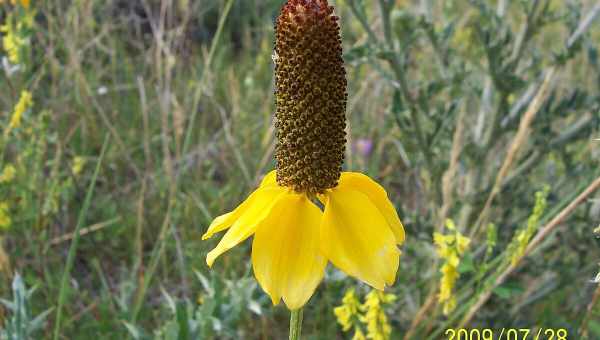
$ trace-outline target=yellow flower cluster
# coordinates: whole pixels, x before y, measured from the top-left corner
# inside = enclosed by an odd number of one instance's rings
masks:
[[[34,11],[30,10],[30,0],[21,0],[20,3],[26,10],[25,14],[19,15],[14,15],[17,13],[9,13],[5,19],[4,25],[0,25],[0,32],[3,33],[2,42],[2,48],[6,51],[9,61],[13,64],[19,64],[21,61],[21,54],[22,48],[26,45],[28,38],[28,30],[33,27]],[[12,1],[13,5],[17,2]]]
[[[9,228],[12,222],[8,211],[9,209],[8,204],[5,202],[0,202],[0,230],[4,230]]]
[[[511,265],[516,265],[523,256],[531,238],[538,228],[540,220],[544,212],[547,205],[546,199],[549,192],[549,187],[547,186],[541,191],[536,192],[536,198],[533,211],[528,220],[527,226],[523,229],[517,232],[509,248],[509,253],[511,256]]]
[[[12,129],[20,127],[23,113],[29,108],[33,105],[32,96],[30,92],[26,90],[22,90],[20,98],[14,109],[14,113],[13,113],[7,129],[7,133],[11,131]]]
[[[334,313],[337,318],[338,322],[342,327],[343,331],[347,331],[354,326],[356,317],[359,313],[360,303],[357,297],[353,288],[346,291],[342,300],[342,305],[338,307],[334,308]]]
[[[452,233],[448,234],[434,233],[434,242],[437,247],[437,253],[444,261],[440,271],[442,275],[440,283],[440,291],[438,296],[438,300],[443,306],[443,312],[446,316],[456,308],[456,298],[453,293],[454,286],[460,274],[457,269],[460,262],[460,258],[469,247],[470,239],[461,234],[457,229],[453,221],[449,219],[446,222],[446,226]]]
[[[7,53],[9,61],[14,64],[18,64],[20,60],[20,47],[24,44],[24,40],[18,36],[15,32],[14,27],[8,23],[0,26],[0,30],[3,34],[2,43],[3,48]]]
[[[6,165],[3,170],[0,174],[0,183],[7,183],[11,182],[14,178],[16,173],[15,167],[11,164]]]
[[[334,314],[336,315],[338,323],[342,326],[343,331],[348,331],[353,328],[354,332],[353,340],[362,340],[366,339],[379,340],[386,340],[390,339],[391,331],[391,326],[384,310],[384,306],[391,303],[396,300],[396,296],[392,294],[385,294],[383,291],[373,290],[366,295],[364,303],[362,305],[357,297],[354,289],[349,289],[343,297],[341,306],[334,308]],[[361,323],[366,326],[366,337],[361,327]]]
[[[380,291],[372,290],[366,297],[365,303],[361,307],[365,315],[359,319],[367,325],[367,338],[375,340],[385,340],[390,339],[391,329],[388,319],[383,308],[383,305],[388,304],[396,300],[396,296],[392,294],[386,294]]]

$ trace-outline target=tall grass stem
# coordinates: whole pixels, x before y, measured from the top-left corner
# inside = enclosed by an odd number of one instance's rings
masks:
[[[62,277],[59,294],[56,315],[53,340],[58,340],[60,335],[60,330],[62,314],[62,309],[67,299],[67,285],[71,277],[71,273],[79,242],[81,229],[85,221],[95,187],[100,168],[109,144],[110,134],[106,134],[99,158],[95,170],[88,188],[84,202],[78,218],[72,242],[68,253],[66,265]]]

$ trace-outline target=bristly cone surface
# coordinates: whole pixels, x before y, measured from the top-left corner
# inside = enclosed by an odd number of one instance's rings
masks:
[[[342,49],[338,19],[333,13],[333,8],[328,5],[327,0],[289,0],[282,9],[276,23],[275,59],[276,87],[276,112],[277,144],[276,148],[277,172],[277,181],[279,185],[292,188],[296,191],[312,195],[336,186],[341,173],[345,147],[345,113],[347,97],[346,87],[347,83],[342,56]]]

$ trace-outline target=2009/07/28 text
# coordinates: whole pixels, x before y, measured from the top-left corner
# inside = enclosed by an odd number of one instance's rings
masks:
[[[568,333],[566,329],[560,328],[562,329],[540,328],[536,329],[522,328],[507,328],[497,329],[497,330],[488,328],[482,329],[475,328],[471,329],[459,328],[461,329],[448,329],[444,332],[445,336],[444,340],[568,340]]]

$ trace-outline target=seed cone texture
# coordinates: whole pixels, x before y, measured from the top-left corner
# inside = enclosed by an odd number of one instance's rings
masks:
[[[311,194],[321,193],[325,190],[336,186],[341,173],[345,147],[345,113],[347,97],[345,71],[342,56],[342,50],[338,17],[333,15],[333,7],[328,6],[327,0],[289,0],[282,9],[276,23],[276,36],[274,57],[276,78],[276,115],[275,124],[277,131],[276,157],[277,163],[277,181],[279,185],[292,188],[296,191]]]

